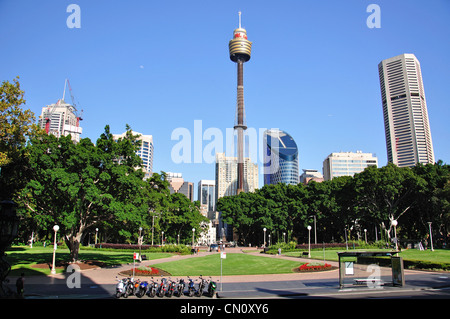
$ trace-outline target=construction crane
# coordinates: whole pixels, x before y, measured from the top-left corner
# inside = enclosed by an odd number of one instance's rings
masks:
[[[77,122],[76,126],[79,127],[79,122],[84,119],[82,117],[83,115],[83,109],[79,114],[78,112],[74,97],[72,91],[72,89],[70,83],[68,79],[66,79],[66,81],[68,85],[73,107],[75,116],[76,116]],[[65,89],[64,90],[65,92]]]
[[[48,109],[45,115],[45,130],[48,135],[50,133],[50,129],[52,117],[52,115],[55,109],[63,103],[65,103],[64,99],[65,97],[66,88],[68,85],[70,93],[72,102],[72,110],[75,115],[76,119],[76,127],[79,127],[79,122],[84,119],[82,117],[83,109],[79,114],[77,108],[70,84],[69,80],[67,79],[66,78],[62,99],[59,99],[55,104],[51,105],[49,105]]]

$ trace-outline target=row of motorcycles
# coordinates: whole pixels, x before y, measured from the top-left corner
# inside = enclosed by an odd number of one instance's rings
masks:
[[[176,281],[162,277],[160,282],[155,281],[152,276],[151,281],[146,281],[134,280],[134,278],[127,278],[117,279],[118,282],[116,286],[116,298],[126,297],[134,295],[140,298],[146,295],[149,297],[156,297],[154,296],[163,297],[170,297],[174,296],[181,297],[182,295],[186,295],[190,297],[195,296],[200,297],[206,294],[213,298],[216,293],[217,283],[210,279],[206,280],[201,275],[196,289],[194,280],[188,277],[187,287],[184,279],[180,279]],[[186,287],[188,291],[184,291]]]

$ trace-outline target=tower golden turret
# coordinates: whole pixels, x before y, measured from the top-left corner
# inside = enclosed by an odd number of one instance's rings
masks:
[[[247,33],[245,29],[241,27],[241,12],[239,12],[239,27],[233,31],[233,39],[229,41],[229,47],[230,59],[237,64],[237,98],[236,121],[234,128],[237,132],[237,152],[238,162],[237,173],[238,177],[237,184],[237,195],[244,190],[244,165],[243,134],[247,127],[245,123],[244,95],[243,90],[243,64],[250,60],[252,43],[247,38]]]
[[[240,60],[244,62],[250,61],[251,53],[252,42],[249,41],[247,37],[247,31],[241,27],[241,12],[239,12],[239,28],[235,29],[233,35],[233,39],[229,41],[229,48],[230,58],[233,62],[237,62]]]

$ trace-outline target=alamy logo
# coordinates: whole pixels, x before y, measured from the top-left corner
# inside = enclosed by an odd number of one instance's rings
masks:
[[[81,288],[81,279],[80,268],[77,264],[72,264],[67,267],[66,272],[66,273],[71,274],[67,276],[66,283],[67,287],[71,289],[74,288]]]
[[[66,24],[68,28],[81,28],[81,10],[79,5],[75,4],[71,4],[67,6],[66,12],[70,12],[71,14],[67,17]]]
[[[379,5],[375,4],[371,4],[367,6],[366,12],[371,13],[368,17],[366,21],[366,24],[368,28],[381,28],[381,10]]]
[[[182,127],[175,128],[172,132],[171,137],[171,141],[177,141],[173,146],[171,152],[171,158],[173,162],[177,164],[184,163],[205,163],[210,164],[215,162],[215,157],[217,153],[225,153],[226,156],[235,156],[234,152],[236,145],[235,139],[237,134],[235,128],[225,128],[225,135],[221,129],[212,127],[203,129],[202,120],[194,120],[193,135],[188,128]],[[264,137],[265,132],[269,130],[265,128],[258,128],[249,127],[244,131],[245,157],[249,157],[252,162],[258,161],[264,164],[266,172],[278,172],[278,162],[274,161],[270,162],[270,158],[265,157],[266,147]],[[278,134],[270,134],[269,140],[272,149],[278,149],[281,144]],[[273,128],[269,131],[278,132],[278,129]]]

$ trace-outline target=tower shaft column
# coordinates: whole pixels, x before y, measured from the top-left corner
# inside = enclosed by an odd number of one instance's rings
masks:
[[[237,127],[236,125],[237,133],[237,151],[238,163],[237,172],[238,177],[237,194],[244,191],[244,134],[245,127],[244,122],[244,99],[243,76],[243,61],[238,60],[237,65],[237,101],[238,105],[237,112]]]

